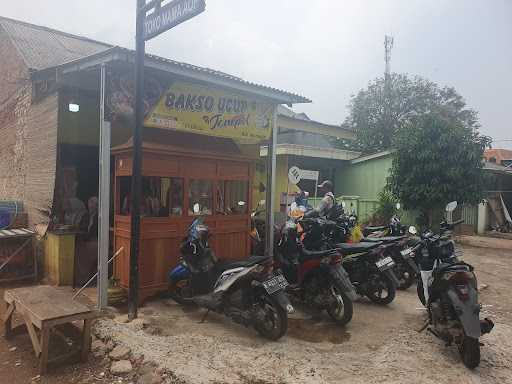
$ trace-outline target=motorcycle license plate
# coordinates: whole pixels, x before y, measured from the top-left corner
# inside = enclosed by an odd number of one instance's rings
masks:
[[[270,295],[278,291],[283,290],[289,285],[285,277],[281,274],[279,274],[266,281],[263,282],[263,285],[267,292]]]
[[[386,267],[391,267],[395,265],[395,264],[391,257],[388,256],[380,260],[379,260],[375,263],[377,267],[378,268],[380,269]]]
[[[412,251],[411,247],[406,249],[401,251],[400,252],[403,257],[409,257],[411,255]]]

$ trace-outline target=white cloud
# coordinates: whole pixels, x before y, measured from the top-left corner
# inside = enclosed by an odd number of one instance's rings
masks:
[[[350,96],[383,72],[383,38],[386,33],[395,35],[395,47],[392,53],[392,67],[394,71],[421,75],[441,84],[454,86],[466,99],[469,105],[479,111],[484,133],[501,138],[512,136],[508,114],[512,107],[512,49],[512,2],[505,0],[315,0],[206,0],[207,6],[204,13],[148,43],[148,52],[217,69],[257,82],[296,92],[313,99],[314,103],[295,108],[305,111],[317,120],[334,123],[342,122],[347,113],[346,107]],[[2,3],[2,15],[16,18],[124,46],[134,47],[134,0],[95,0],[83,1],[47,0],[41,3],[30,0]]]

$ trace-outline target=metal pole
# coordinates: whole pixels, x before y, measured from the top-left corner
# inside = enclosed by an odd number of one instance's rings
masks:
[[[98,309],[104,309],[108,304],[108,264],[109,238],[109,215],[110,193],[110,122],[105,121],[105,110],[104,112],[105,101],[106,67],[103,63],[100,68],[100,137],[99,160],[99,173],[98,230],[98,276],[97,293]]]
[[[139,280],[138,263],[140,240],[140,214],[141,192],[141,174],[142,152],[142,134],[144,114],[143,96],[144,94],[144,72],[145,42],[143,36],[143,25],[145,17],[145,12],[138,11],[143,8],[145,4],[145,0],[136,0],[136,46],[135,69],[135,104],[134,108],[135,116],[135,120],[133,128],[133,161],[131,191],[131,229],[129,291],[128,298],[128,318],[131,320],[137,317]]]
[[[72,298],[73,300],[98,276],[99,272],[100,271],[98,271],[78,290]],[[121,247],[107,262],[107,267],[123,250],[124,252],[124,247]]]
[[[273,112],[272,127],[272,134],[267,147],[267,177],[266,200],[266,224],[265,231],[266,229],[265,237],[266,241],[265,248],[265,254],[268,256],[273,257],[274,232],[274,209],[275,191],[276,169],[276,157],[277,135],[278,131],[277,122],[277,105],[276,105]]]

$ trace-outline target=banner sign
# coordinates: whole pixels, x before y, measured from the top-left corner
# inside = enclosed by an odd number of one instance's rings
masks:
[[[174,82],[164,94],[145,119],[144,126],[156,128],[170,129],[226,138],[239,139],[252,142],[256,142],[268,139],[270,135],[273,109],[273,105],[266,103],[261,103],[238,94],[226,92],[203,85],[179,82]]]
[[[205,10],[205,0],[174,0],[169,3],[161,7],[159,6],[155,7],[154,12],[146,16],[144,21],[143,36],[144,40],[148,40],[166,31],[191,18],[201,13]]]

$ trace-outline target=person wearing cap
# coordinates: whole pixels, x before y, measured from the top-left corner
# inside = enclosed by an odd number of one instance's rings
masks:
[[[318,192],[324,196],[316,208],[306,213],[304,217],[309,217],[326,216],[329,211],[333,208],[335,202],[335,198],[333,194],[333,183],[329,180],[324,180],[318,187]]]

